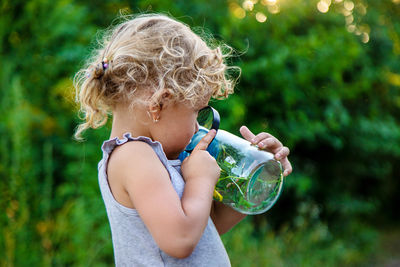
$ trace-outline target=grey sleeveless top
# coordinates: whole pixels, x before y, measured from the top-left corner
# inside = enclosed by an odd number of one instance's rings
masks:
[[[116,201],[112,194],[108,183],[107,174],[107,166],[109,157],[115,147],[122,145],[129,141],[140,141],[145,142],[151,146],[170,175],[171,182],[177,194],[181,198],[184,188],[184,181],[181,174],[180,168],[181,164],[180,160],[168,160],[159,142],[153,142],[149,137],[141,137],[133,138],[130,133],[126,133],[123,139],[116,138],[105,141],[102,146],[103,157],[98,166],[100,190],[104,201],[111,229],[115,261],[116,266],[149,266],[153,267],[162,266],[230,266],[230,262],[227,253],[211,218],[208,219],[208,223],[200,240],[193,252],[190,256],[184,259],[173,258],[165,253],[159,248],[135,209],[127,208]]]

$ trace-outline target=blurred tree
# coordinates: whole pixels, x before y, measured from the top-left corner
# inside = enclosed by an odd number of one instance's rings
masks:
[[[91,244],[86,241],[91,235],[89,228],[94,230],[107,227],[101,200],[96,196],[96,202],[92,204],[89,196],[97,194],[96,181],[86,177],[93,177],[95,169],[84,164],[86,153],[79,153],[85,150],[71,139],[71,134],[77,122],[73,101],[73,91],[70,77],[88,52],[88,44],[95,32],[97,27],[89,23],[89,10],[70,1],[47,2],[38,1],[2,1],[0,7],[0,40],[2,66],[0,76],[1,86],[0,99],[3,114],[0,125],[1,136],[0,175],[3,179],[0,184],[2,195],[0,202],[0,209],[6,211],[0,215],[2,234],[0,239],[1,261],[14,265],[38,265],[63,264],[89,261],[99,250],[98,242]],[[86,209],[93,209],[99,213],[92,213],[87,222],[84,216],[76,216]],[[92,163],[98,159],[97,149],[89,153]],[[84,190],[85,201],[80,199]],[[83,245],[87,248],[84,250],[77,249]],[[99,224],[99,216],[104,224]],[[103,238],[108,238],[107,232],[101,231],[107,234]]]
[[[39,0],[21,1],[1,0],[0,6],[0,103],[2,114],[0,118],[0,191],[0,230],[0,265],[10,266],[41,265],[109,265],[113,260],[109,228],[97,183],[96,165],[101,156],[100,143],[108,137],[108,128],[86,132],[86,143],[78,143],[72,140],[73,131],[78,122],[71,79],[89,54],[103,28],[113,22],[118,13],[159,12],[168,13],[191,26],[203,26],[207,29],[194,28],[203,35],[211,34],[235,48],[236,52],[230,63],[242,67],[242,75],[235,94],[225,101],[211,103],[220,111],[222,127],[237,134],[240,126],[246,123],[254,132],[269,131],[291,148],[294,173],[286,180],[285,191],[275,207],[265,215],[254,216],[235,234],[228,235],[224,241],[234,250],[232,259],[239,264],[243,250],[261,264],[289,264],[318,264],[329,255],[331,264],[360,262],[370,252],[375,240],[373,224],[398,222],[399,218],[395,205],[399,202],[399,170],[395,167],[400,158],[400,98],[399,94],[400,82],[400,4],[399,0],[385,1],[359,0],[282,1],[278,0],[182,1],[65,0],[52,2]],[[284,252],[262,256],[253,251],[257,244],[268,247],[275,245]],[[247,238],[250,220],[264,239]],[[303,244],[304,248],[295,251],[297,244]]]

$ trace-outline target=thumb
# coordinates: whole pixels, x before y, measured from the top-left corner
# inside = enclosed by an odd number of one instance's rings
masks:
[[[206,150],[208,146],[212,141],[214,138],[216,134],[216,131],[213,129],[212,129],[202,138],[193,150],[193,152],[199,150]]]
[[[251,141],[255,136],[246,126],[242,126],[240,129],[240,132],[243,137],[247,140],[251,142],[253,141]]]

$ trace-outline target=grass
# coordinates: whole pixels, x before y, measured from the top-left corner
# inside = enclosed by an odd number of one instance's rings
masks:
[[[369,228],[360,225],[358,232],[346,233],[333,233],[327,225],[319,221],[315,222],[307,221],[299,227],[284,225],[277,231],[273,231],[265,219],[257,232],[251,221],[253,216],[249,216],[221,238],[230,257],[232,266],[250,267],[267,266],[289,266],[322,266],[327,267],[332,266],[385,266],[383,265],[368,265],[371,261],[370,257],[376,248],[378,243],[378,234]],[[366,240],[361,237],[367,233],[368,237]]]
[[[223,146],[222,148],[221,155],[222,160],[219,160],[219,165],[221,169],[221,173],[214,194],[215,199],[231,205],[238,210],[247,213],[258,213],[265,210],[265,208],[272,206],[275,202],[281,190],[282,176],[282,172],[279,179],[270,180],[266,180],[259,178],[263,168],[260,168],[256,171],[251,173],[247,176],[238,176],[237,171],[238,167],[236,162],[230,162],[226,159],[233,157],[227,154]],[[263,197],[265,191],[269,192],[267,198],[258,200],[256,202],[252,202],[250,198],[255,199],[254,195]],[[243,172],[244,166],[239,169]]]

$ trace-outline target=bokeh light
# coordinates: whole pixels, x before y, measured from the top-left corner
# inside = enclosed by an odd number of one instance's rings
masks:
[[[369,34],[365,32],[364,31],[361,35],[361,39],[363,43],[367,43],[369,40]]]
[[[354,20],[354,16],[352,15],[347,16],[345,17],[346,23],[347,24],[351,24]]]
[[[246,15],[246,11],[236,3],[234,3],[232,2],[229,6],[229,8],[231,12],[236,18],[243,19]]]
[[[360,15],[365,15],[367,13],[367,9],[366,6],[361,3],[358,3],[356,7],[358,13],[362,14]]]
[[[351,1],[345,1],[344,4],[344,8],[349,11],[352,11],[354,8],[354,3]]]
[[[247,1],[244,1],[242,5],[243,9],[250,11],[252,11],[254,7],[254,3],[250,0],[245,0]]]
[[[280,7],[277,5],[269,5],[268,7],[268,11],[272,14],[276,14],[280,12]]]
[[[350,32],[355,32],[356,28],[357,27],[353,24],[351,24],[347,26],[347,30]]]
[[[266,15],[261,12],[257,12],[256,15],[256,20],[261,23],[265,22],[267,19]]]
[[[370,29],[368,25],[360,25],[363,16],[367,15],[367,6],[363,0],[354,2],[354,0],[319,0],[317,3],[317,10],[322,13],[328,13],[333,5],[335,5],[337,11],[343,14],[347,31],[359,37],[363,43],[368,43],[370,39]],[[266,7],[269,13],[274,14],[278,14],[281,10],[280,1],[276,0],[243,0],[245,1],[232,2],[229,6],[231,13],[237,18],[242,19],[246,16],[247,12],[252,12],[257,8],[256,4]],[[262,23],[267,20],[267,16],[265,13],[258,9],[255,15],[252,14],[258,22]],[[392,3],[399,4],[400,0],[392,0]]]
[[[322,13],[327,13],[329,10],[329,5],[324,1],[320,1],[317,3],[317,7],[318,11],[320,11]]]
[[[277,0],[263,0],[260,2],[264,5],[273,5],[277,4]]]

